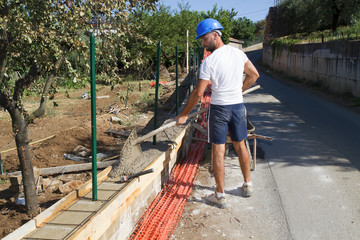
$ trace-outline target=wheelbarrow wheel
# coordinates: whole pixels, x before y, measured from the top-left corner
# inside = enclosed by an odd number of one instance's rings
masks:
[[[256,170],[255,169],[256,164],[252,156],[250,146],[248,139],[246,139],[245,142],[246,147],[249,155],[250,165],[250,170],[252,171]]]

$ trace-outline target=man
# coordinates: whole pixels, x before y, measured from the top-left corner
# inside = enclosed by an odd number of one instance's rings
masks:
[[[197,27],[197,35],[196,39],[200,38],[202,44],[206,50],[213,53],[203,61],[200,67],[200,71],[199,80],[197,85],[190,95],[189,99],[182,112],[175,118],[177,125],[184,124],[187,120],[187,116],[200,100],[207,85],[211,83],[212,96],[209,109],[208,132],[209,142],[212,143],[213,169],[216,185],[216,189],[215,193],[210,195],[205,198],[208,203],[223,208],[227,207],[224,188],[225,168],[224,161],[226,137],[229,130],[233,145],[238,157],[244,179],[244,184],[242,185],[244,197],[249,197],[253,191],[250,176],[250,166],[249,155],[244,141],[247,136],[246,111],[243,101],[242,92],[253,85],[260,75],[247,56],[241,50],[225,45],[221,38],[223,28],[217,20],[209,18],[200,22]],[[243,73],[246,73],[246,77],[243,82]]]

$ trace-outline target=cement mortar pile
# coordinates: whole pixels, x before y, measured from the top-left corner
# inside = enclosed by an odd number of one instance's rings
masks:
[[[164,152],[168,150],[173,143],[180,132],[185,126],[175,126],[170,128],[169,128],[160,133],[156,134],[156,143],[157,144],[153,145],[152,138],[140,144],[131,145],[138,138],[135,128],[131,133],[126,141],[122,150],[121,151],[119,159],[114,165],[109,175],[112,179],[121,176],[126,176],[134,174],[142,171],[147,166]]]

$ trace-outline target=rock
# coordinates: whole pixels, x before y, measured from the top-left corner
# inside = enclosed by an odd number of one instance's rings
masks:
[[[122,118],[121,120],[120,118],[113,116],[110,117],[110,122],[115,122],[121,124],[119,125],[123,124]]]
[[[85,179],[87,175],[87,173],[80,173],[76,174],[64,175],[58,178],[58,179],[64,183],[70,182],[74,180],[78,180]]]
[[[61,184],[62,186],[62,181],[61,181],[57,179],[44,178],[42,182],[42,187],[43,191],[48,192],[54,192],[58,190],[60,186]]]
[[[85,157],[89,155],[90,155],[91,151],[91,150],[83,146],[80,145],[78,146],[72,151],[73,153],[74,154],[78,156]]]
[[[77,189],[83,184],[82,181],[78,180],[74,180],[76,181],[73,181],[63,184],[59,187],[59,191],[64,194],[66,194],[76,189]]]

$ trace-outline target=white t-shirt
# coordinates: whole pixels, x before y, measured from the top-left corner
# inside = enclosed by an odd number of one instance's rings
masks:
[[[211,100],[211,104],[218,105],[225,105],[238,104],[243,102],[242,89],[243,83],[243,79],[244,65],[248,60],[248,59],[245,53],[239,49],[229,46],[225,45],[217,49],[210,55],[204,60],[200,67],[200,73],[199,78],[205,80],[209,80],[211,83],[212,95]]]

